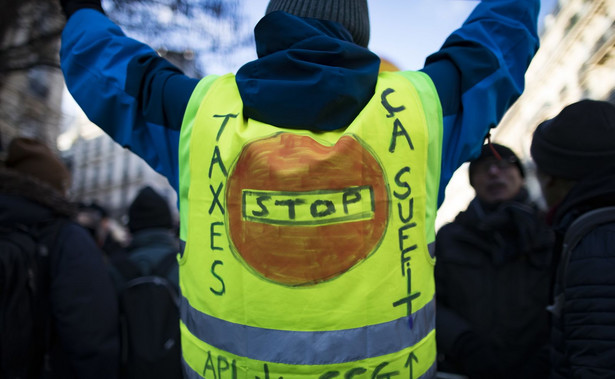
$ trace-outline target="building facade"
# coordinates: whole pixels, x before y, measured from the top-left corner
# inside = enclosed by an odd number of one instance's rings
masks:
[[[529,148],[533,131],[540,122],[553,117],[565,106],[585,98],[615,102],[615,0],[560,0],[553,14],[547,18],[545,31],[541,37],[541,46],[526,75],[526,88],[523,94],[508,112],[499,126],[493,133],[495,140],[508,144],[529,160]]]

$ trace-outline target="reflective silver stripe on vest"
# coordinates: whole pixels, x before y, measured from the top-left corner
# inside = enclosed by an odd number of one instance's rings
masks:
[[[412,330],[407,317],[380,324],[345,330],[309,332],[266,329],[238,324],[222,320],[203,313],[190,306],[188,300],[184,297],[181,302],[180,309],[182,321],[191,333],[200,340],[229,353],[255,360],[287,364],[306,365],[318,365],[350,362],[394,353],[414,345],[426,337],[435,328],[435,300],[433,299],[425,306],[412,314]]]
[[[431,258],[435,258],[435,249],[436,247],[435,242],[431,242],[433,243],[428,244],[428,251]]]

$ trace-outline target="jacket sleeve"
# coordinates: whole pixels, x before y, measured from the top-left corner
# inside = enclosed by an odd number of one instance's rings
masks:
[[[87,232],[76,224],[71,223],[64,226],[58,238],[60,248],[52,255],[50,299],[53,318],[60,344],[72,372],[79,378],[106,379],[116,378],[119,367],[119,317],[115,291],[103,260],[103,255]]]
[[[186,106],[198,80],[186,76],[176,67],[161,57],[150,47],[126,36],[121,29],[100,12],[92,9],[80,9],[70,17],[62,34],[61,64],[68,90],[90,120],[100,127],[118,143],[136,153],[158,172],[167,177],[171,185],[178,190],[178,156],[179,134]]]
[[[425,67],[421,70],[431,77],[439,94],[443,112],[443,152],[439,204],[443,201],[445,188],[454,172],[461,164],[478,156],[485,137],[490,129],[498,124],[507,110],[524,90],[524,76],[530,62],[538,48],[537,21],[540,4],[540,0],[482,0],[461,27],[449,36],[439,51],[427,58]]]

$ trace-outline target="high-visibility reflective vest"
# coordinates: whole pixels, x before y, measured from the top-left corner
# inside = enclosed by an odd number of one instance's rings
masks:
[[[372,99],[347,129],[319,133],[279,128],[243,117],[241,99],[232,75],[202,81],[191,98],[184,121],[180,145],[180,202],[181,236],[186,245],[180,261],[182,351],[187,378],[230,379],[353,378],[430,377],[435,375],[435,316],[433,268],[435,261],[432,253],[441,155],[442,123],[441,109],[433,83],[425,74],[417,73],[381,73]]]

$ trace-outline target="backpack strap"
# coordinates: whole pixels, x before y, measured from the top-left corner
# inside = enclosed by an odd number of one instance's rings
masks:
[[[139,277],[144,276],[144,274],[136,263],[132,261],[129,257],[125,257],[112,263],[117,270],[126,282]],[[157,276],[166,277],[177,261],[176,254],[168,254],[154,267],[151,270],[149,276]]]
[[[563,308],[565,299],[566,273],[568,269],[571,254],[574,249],[587,234],[597,227],[603,224],[615,221],[615,206],[610,206],[596,209],[583,214],[574,221],[568,228],[564,236],[563,246],[557,276],[557,283],[560,285],[561,291],[555,298],[554,304],[546,308],[551,312],[559,317]]]
[[[64,218],[56,218],[56,219],[38,224],[35,228],[41,246],[44,250],[40,252],[39,257],[42,266],[40,272],[42,276],[43,289],[44,293],[49,294],[51,282],[51,264],[50,266],[51,257],[58,250],[60,235],[63,228],[67,224],[68,220]],[[50,297],[45,295],[44,302],[44,307],[49,310],[46,314],[44,321],[45,325],[44,338],[44,347],[43,372],[51,372],[51,364],[50,359],[51,349],[54,339],[53,327],[52,323]]]
[[[129,257],[122,257],[124,258],[114,261],[113,264],[114,268],[117,270],[125,282],[127,282],[131,280],[139,277],[143,275],[140,269],[136,263],[129,259]]]
[[[33,289],[39,294],[36,298],[38,313],[35,317],[39,320],[34,322],[40,329],[36,332],[42,339],[42,350],[37,354],[42,354],[42,360],[36,364],[44,374],[51,372],[51,365],[50,356],[53,343],[56,337],[53,326],[53,319],[51,315],[50,290],[51,286],[51,264],[52,258],[57,252],[59,248],[59,237],[63,228],[68,221],[64,218],[56,218],[46,220],[30,225],[22,225],[21,229],[30,235],[37,245],[36,260],[38,266],[36,283],[38,288]]]

